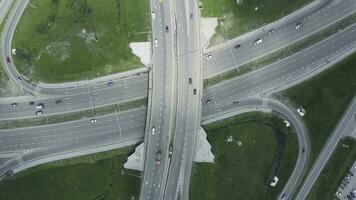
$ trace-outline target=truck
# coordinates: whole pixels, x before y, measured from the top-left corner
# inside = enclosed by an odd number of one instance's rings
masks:
[[[159,150],[156,155],[156,164],[159,165],[160,165],[161,161],[161,151]]]

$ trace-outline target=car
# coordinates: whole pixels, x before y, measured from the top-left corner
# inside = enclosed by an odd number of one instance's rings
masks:
[[[305,151],[305,148],[302,148],[302,153],[306,152]]]
[[[286,194],[284,192],[281,197],[281,200],[285,200],[286,198]]]
[[[169,31],[169,27],[167,26],[165,26],[165,30],[167,34]]]
[[[42,103],[38,103],[40,104],[37,104],[36,108],[37,110],[42,109],[44,108],[44,104]]]
[[[173,146],[171,144],[169,147],[169,156],[171,159],[173,152]]]
[[[57,100],[56,99],[55,104],[58,104],[62,102],[62,100]]]
[[[12,103],[11,105],[13,108],[17,106],[17,103]]]
[[[207,60],[211,59],[212,57],[211,53],[210,55],[209,53],[206,57]]]
[[[152,131],[151,132],[153,136],[155,133],[155,127],[152,127]]]
[[[239,44],[237,44],[233,47],[236,49],[240,48],[242,46]]]
[[[40,109],[38,112],[37,110],[35,114],[38,115],[42,115],[43,113]]]
[[[212,101],[213,100],[209,99],[205,101],[206,104],[210,104]]]
[[[6,59],[7,63],[11,63],[11,61],[10,57],[6,57]]]
[[[159,165],[160,165],[161,159],[161,151],[159,150],[156,155],[156,164]]]
[[[158,47],[158,40],[156,38],[154,41],[154,46],[157,47]]]
[[[193,92],[193,94],[196,95],[197,91],[194,87]]]
[[[274,33],[274,29],[270,29],[268,33],[270,35]]]
[[[234,101],[236,102],[233,102],[234,107],[235,106],[239,105],[239,101]]]
[[[256,45],[260,45],[258,44],[262,43],[262,39],[260,38],[259,38],[257,39],[256,39],[254,44]]]
[[[29,104],[30,105],[34,105],[34,101],[30,101]]]
[[[192,78],[189,78],[189,84],[192,84]]]
[[[22,79],[19,75],[17,78],[17,80],[22,81]]]
[[[98,121],[95,119],[90,119],[91,124],[92,123],[96,123]]]
[[[152,14],[152,18],[155,19],[155,12],[153,10]]]
[[[190,19],[194,18],[193,17],[193,13],[190,13]]]
[[[303,24],[300,22],[299,22],[295,24],[294,27],[297,31],[301,26]]]
[[[112,86],[113,85],[113,81],[109,81],[107,84],[107,86]]]

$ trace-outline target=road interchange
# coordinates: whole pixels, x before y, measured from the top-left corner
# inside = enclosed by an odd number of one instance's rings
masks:
[[[347,29],[339,33],[335,34],[336,36],[331,37],[320,43],[295,55],[289,57],[279,62],[273,64],[262,69],[237,78],[207,89],[202,98],[204,103],[209,99],[214,99],[211,104],[205,104],[203,108],[203,118],[212,114],[213,113],[222,113],[237,108],[232,108],[233,102],[250,96],[258,96],[267,92],[274,91],[286,85],[291,86],[310,74],[316,75],[315,74],[325,69],[330,66],[334,59],[336,60],[346,54],[354,51],[355,43],[354,33],[355,29],[355,24]],[[301,65],[298,65],[298,60],[295,59],[299,57],[298,56],[304,59],[319,60],[316,62],[310,62],[312,64],[306,68]],[[268,74],[274,74],[270,72],[281,71],[283,71],[277,76],[265,76]],[[339,44],[336,49],[328,48],[328,44],[335,47],[335,44]],[[287,193],[291,192],[291,188],[287,189],[288,183],[284,189]],[[319,49],[327,49],[331,52],[323,51],[319,51]],[[239,86],[245,83],[252,83],[251,85]],[[144,124],[142,124],[141,134],[143,135]],[[294,66],[294,69],[288,68],[288,66]],[[325,57],[329,61],[323,60]],[[260,88],[258,85],[265,86]],[[264,76],[264,80],[260,78]],[[278,83],[270,83],[274,81]],[[103,88],[107,85],[103,84]],[[280,70],[285,68],[287,70]],[[233,88],[241,87],[237,89]]]

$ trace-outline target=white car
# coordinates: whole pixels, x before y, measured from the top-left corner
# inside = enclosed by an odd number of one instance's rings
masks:
[[[43,113],[41,110],[40,111],[36,111],[36,115],[42,115]]]
[[[302,23],[299,22],[295,24],[294,28],[297,30],[301,27]]]
[[[284,119],[283,121],[286,127],[290,127],[290,124],[288,120]]]
[[[155,19],[155,12],[153,10],[152,14],[152,18]]]
[[[257,45],[261,43],[263,41],[261,40],[263,39],[260,38],[256,39],[254,44]]]
[[[96,123],[97,120],[95,119],[90,119],[91,124],[92,123]]]
[[[300,108],[297,109],[298,114],[302,117],[306,114],[305,113],[304,109]]]
[[[158,40],[156,38],[154,41],[154,46],[157,47],[158,47]]]
[[[212,55],[210,54],[206,56],[207,61],[208,60],[212,58]]]
[[[155,133],[155,127],[152,127],[152,135],[156,134]]]

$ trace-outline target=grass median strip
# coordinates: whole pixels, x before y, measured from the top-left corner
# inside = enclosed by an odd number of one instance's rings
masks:
[[[242,65],[238,67],[238,70],[234,69],[228,71],[215,76],[210,78],[204,79],[204,88],[205,88],[233,78],[250,72],[256,70],[273,63],[292,55],[300,51],[321,41],[331,36],[339,31],[344,29],[356,22],[356,14],[353,14],[332,25],[328,26],[328,27],[305,38],[295,42],[288,46],[257,59]]]
[[[144,0],[107,0],[103,1],[91,0],[31,0],[23,14],[17,28],[14,36],[12,48],[16,48],[16,55],[14,59],[18,71],[32,81],[53,82],[61,82],[91,79],[96,77],[115,73],[125,71],[143,66],[140,62],[138,58],[134,55],[129,47],[129,42],[146,42],[148,39],[149,28],[148,1]]]
[[[0,184],[0,199],[13,200],[33,199],[40,200],[87,199],[93,200],[114,199],[137,199],[139,195],[141,176],[140,172],[123,169],[123,165],[129,155],[134,151],[134,147],[129,147],[100,153],[57,161],[31,168],[4,180]]]
[[[197,163],[193,166],[190,194],[190,199],[198,200],[233,199],[276,199],[283,188],[293,170],[298,154],[298,142],[296,132],[291,128],[286,128],[281,119],[273,113],[269,114],[254,112],[243,114],[221,121],[210,124],[204,127],[208,135],[208,140],[212,146],[212,151],[215,156],[215,161],[213,164],[203,163]],[[270,186],[271,180],[275,175],[280,179],[275,187]]]
[[[335,200],[338,199],[334,196],[338,188],[342,181],[345,177],[348,170],[353,164],[356,159],[356,143],[355,139],[351,138],[345,138],[339,142],[338,146],[332,156],[329,160],[319,176],[307,198],[309,200],[317,200],[321,199],[326,200]]]
[[[132,101],[119,103],[107,106],[100,107],[88,110],[81,111],[64,114],[60,114],[51,116],[46,116],[27,119],[13,120],[4,120],[0,121],[0,129],[6,129],[17,128],[42,125],[58,123],[70,121],[77,120],[85,118],[91,118],[95,116],[105,115],[116,112],[124,111],[144,106],[148,103],[146,98],[141,99],[134,100]]]
[[[287,90],[281,92],[275,95],[276,97],[283,101],[287,101],[296,107],[302,106],[307,111],[303,119],[308,130],[310,140],[311,154],[308,166],[308,172],[312,165],[338,122],[352,100],[356,93],[356,53],[352,54],[331,68],[312,78]]]

